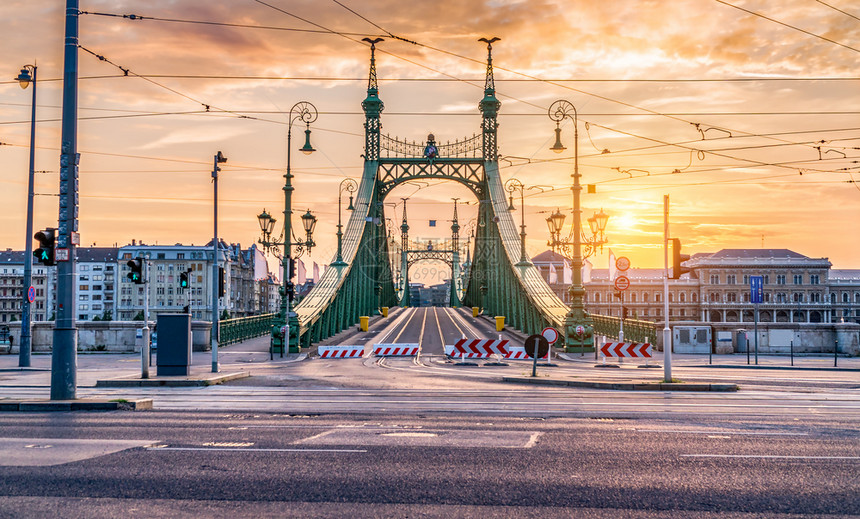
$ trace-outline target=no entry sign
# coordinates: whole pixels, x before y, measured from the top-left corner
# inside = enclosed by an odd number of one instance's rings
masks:
[[[554,344],[558,340],[560,335],[558,331],[553,327],[547,327],[542,330],[541,335],[543,335],[546,339],[549,344]]]
[[[615,289],[622,291],[628,289],[630,285],[630,281],[628,277],[624,276],[617,276],[614,282]]]

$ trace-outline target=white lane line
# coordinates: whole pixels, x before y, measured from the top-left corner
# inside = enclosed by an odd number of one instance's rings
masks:
[[[710,431],[702,430],[674,430],[652,429],[632,429],[636,432],[652,432],[657,433],[661,432],[670,433],[699,434],[720,434],[743,435],[781,436],[808,436],[808,433],[778,432],[745,432],[721,430]]]
[[[145,450],[152,451],[208,451],[231,452],[318,452],[341,453],[366,453],[368,450],[360,449],[320,449],[278,448],[216,448],[194,447],[146,447]]]
[[[531,435],[529,440],[524,446],[524,448],[531,448],[535,446],[539,437],[540,437],[542,433],[540,432],[536,432]]]
[[[684,454],[680,457],[693,458],[711,458],[734,459],[778,459],[793,460],[835,460],[860,461],[860,456],[801,456],[779,455],[740,455],[718,454]]]

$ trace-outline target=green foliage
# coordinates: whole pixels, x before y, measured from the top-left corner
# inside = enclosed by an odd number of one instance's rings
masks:
[[[144,314],[142,310],[141,310],[134,316],[133,321],[143,321],[144,319]]]
[[[113,319],[112,313],[111,310],[105,309],[101,317],[102,322],[103,321],[112,321]]]

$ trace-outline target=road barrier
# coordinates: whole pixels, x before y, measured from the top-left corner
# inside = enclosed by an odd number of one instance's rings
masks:
[[[509,340],[499,339],[501,340],[485,339],[466,339],[464,338],[457,341],[454,345],[454,350],[468,358],[487,358],[493,355],[506,356]]]
[[[529,360],[532,358],[526,352],[524,347],[520,346],[515,346],[513,347],[508,347],[508,351],[506,356],[503,358],[510,360]],[[549,353],[539,358],[542,360],[548,359]]]
[[[419,344],[415,343],[406,343],[404,344],[375,344],[373,347],[373,354],[377,356],[414,356],[418,354]]]
[[[607,342],[600,347],[600,353],[606,357],[620,357],[643,358],[648,358],[652,357],[652,347],[650,343],[622,342]]]
[[[318,346],[319,358],[355,358],[362,357],[364,350],[364,345],[335,345],[333,346]]]

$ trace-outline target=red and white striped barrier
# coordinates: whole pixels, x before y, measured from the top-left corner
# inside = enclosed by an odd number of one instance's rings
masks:
[[[377,356],[417,356],[420,344],[412,343],[407,344],[375,344],[373,348],[373,354]]]
[[[362,357],[364,350],[364,345],[334,345],[332,346],[319,346],[318,351],[320,358],[355,358]]]
[[[503,356],[507,355],[508,340],[476,339],[464,339],[457,340],[454,346],[454,350],[458,353],[463,355],[467,358],[487,358],[493,355],[498,355]]]
[[[447,356],[455,358],[469,359],[474,358],[487,358],[488,356],[480,353],[474,352],[465,353],[457,350],[455,345],[444,345],[444,352]]]
[[[508,347],[508,354],[503,358],[511,360],[528,360],[532,358],[526,352],[524,347],[518,346]],[[549,351],[545,356],[541,357],[541,359],[548,359]]]
[[[606,357],[629,357],[638,358],[636,357],[648,358],[652,357],[652,347],[650,343],[620,342],[607,342],[602,345],[600,349],[601,354]]]

